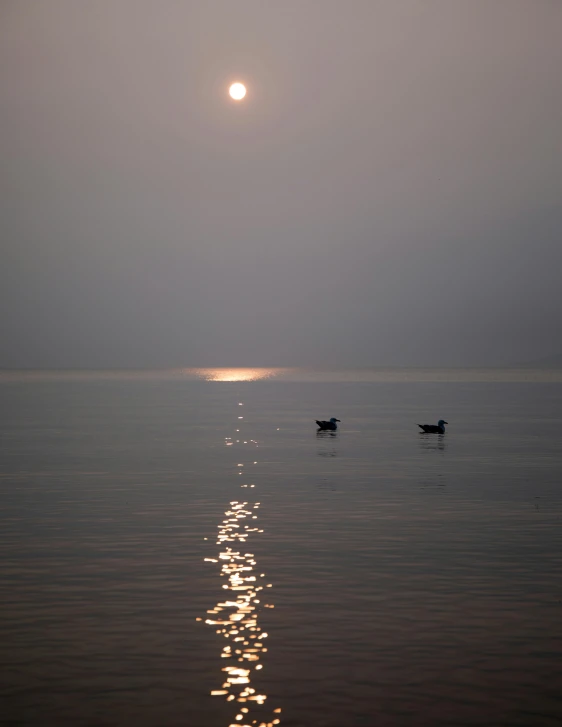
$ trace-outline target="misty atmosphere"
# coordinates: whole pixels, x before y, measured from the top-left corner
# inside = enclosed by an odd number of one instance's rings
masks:
[[[562,268],[562,3],[547,0],[488,2],[332,0],[173,2],[95,2],[7,0],[0,7],[1,192],[0,197],[1,271],[0,368],[338,365],[343,366],[494,366],[561,361]],[[238,104],[227,95],[233,81],[245,83],[247,97]]]
[[[562,444],[562,0],[2,0],[0,18],[0,723],[16,727],[558,727],[562,724]]]

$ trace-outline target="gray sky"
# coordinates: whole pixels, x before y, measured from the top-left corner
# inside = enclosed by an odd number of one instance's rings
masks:
[[[351,365],[497,364],[538,359],[562,348],[562,3],[558,0],[160,0],[48,0],[3,0],[0,6],[0,232],[2,245],[0,331],[0,367],[47,367],[346,364]],[[227,88],[234,79],[247,83],[248,99],[237,105],[228,98]]]

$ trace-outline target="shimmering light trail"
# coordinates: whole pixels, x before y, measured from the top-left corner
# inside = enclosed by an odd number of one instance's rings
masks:
[[[203,560],[212,563],[220,563],[220,577],[222,581],[222,599],[212,608],[207,611],[205,623],[213,628],[225,641],[221,654],[222,681],[211,692],[211,696],[219,696],[239,706],[232,725],[239,727],[271,727],[280,723],[279,715],[282,708],[268,708],[266,702],[268,697],[257,685],[253,687],[253,678],[259,675],[264,666],[263,657],[268,651],[265,641],[268,636],[259,625],[259,616],[261,608],[274,608],[268,593],[267,603],[263,599],[262,590],[272,587],[263,574],[258,572],[255,556],[247,544],[249,539],[264,532],[257,524],[260,502],[253,502],[232,500],[225,512],[223,521],[217,526],[218,530],[216,544],[221,547],[216,557],[208,557]],[[258,442],[253,439],[239,440],[226,437],[225,446],[238,445],[238,453],[233,461],[237,475],[243,475],[245,462],[239,461],[241,448],[246,446],[258,447]],[[237,487],[254,488],[255,483],[236,480]],[[242,426],[242,417],[236,417],[237,426]],[[252,455],[250,465],[257,464]]]

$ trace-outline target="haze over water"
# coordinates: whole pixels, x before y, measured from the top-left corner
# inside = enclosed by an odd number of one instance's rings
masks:
[[[562,83],[562,4],[554,0],[399,0],[283,0],[225,0],[153,3],[141,0],[77,3],[70,0],[20,1],[0,5],[0,102],[2,106],[0,228],[5,263],[0,268],[0,368],[161,367],[227,362],[233,365],[377,365],[478,366],[562,360],[559,337],[562,326],[562,208]],[[248,88],[243,102],[233,102],[227,91],[234,81]]]
[[[2,491],[0,541],[2,560],[0,644],[2,720],[13,725],[137,725],[152,727],[273,724],[332,727],[344,725],[558,725],[562,719],[562,678],[558,659],[562,645],[561,425],[562,377],[560,371],[509,370],[377,370],[347,371],[209,369],[166,372],[4,372],[0,378]],[[441,417],[451,423],[445,436],[420,435],[416,423],[434,423]],[[339,432],[316,435],[315,418],[341,418]]]
[[[562,246],[562,83],[562,3],[543,1],[333,0],[142,2],[17,1],[0,4],[0,239],[2,243],[0,326],[0,723],[36,727],[254,727],[334,727],[562,724],[561,562]],[[338,433],[316,435],[316,418],[342,420]],[[416,425],[449,421],[445,436],[424,436]],[[182,368],[213,361],[247,368]],[[366,365],[440,368],[358,368]],[[520,368],[446,368],[516,365]]]

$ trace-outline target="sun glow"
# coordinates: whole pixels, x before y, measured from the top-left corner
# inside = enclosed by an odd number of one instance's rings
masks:
[[[236,82],[231,85],[229,89],[229,94],[232,99],[238,101],[242,100],[246,95],[247,91],[245,86],[240,82]]]
[[[212,369],[208,369],[200,369],[196,370],[196,374],[201,378],[210,381],[234,382],[239,381],[253,381],[261,379],[266,379],[275,376],[281,369],[247,368],[248,369],[236,368],[222,368]]]

